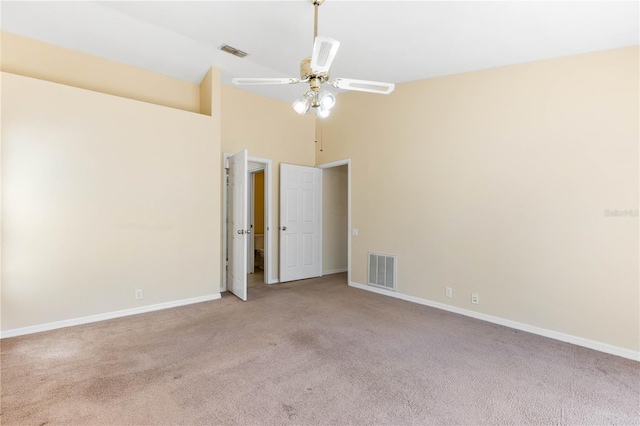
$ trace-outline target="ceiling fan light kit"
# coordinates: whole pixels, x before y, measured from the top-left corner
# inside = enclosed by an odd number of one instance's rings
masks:
[[[293,108],[298,114],[303,115],[310,113],[315,108],[316,114],[320,119],[329,116],[331,108],[335,105],[335,95],[327,91],[320,91],[311,89],[304,93],[302,97],[295,100],[292,104]]]
[[[340,46],[340,42],[330,38],[317,35],[318,17],[318,8],[325,0],[312,0],[315,9],[314,20],[314,43],[312,56],[302,60],[300,64],[300,78],[235,78],[231,81],[236,85],[260,85],[308,83],[310,87],[303,95],[292,103],[293,108],[299,115],[305,115],[315,110],[316,116],[320,118],[328,117],[336,102],[335,95],[327,90],[322,90],[322,84],[326,83],[333,87],[340,89],[381,94],[390,94],[396,86],[392,83],[340,78],[330,80],[329,70],[332,63]]]

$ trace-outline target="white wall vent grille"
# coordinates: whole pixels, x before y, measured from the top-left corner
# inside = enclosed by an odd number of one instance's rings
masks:
[[[389,290],[396,291],[396,256],[373,253],[368,253],[368,284],[374,286],[380,287]]]

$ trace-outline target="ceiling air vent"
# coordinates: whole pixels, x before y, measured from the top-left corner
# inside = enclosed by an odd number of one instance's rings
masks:
[[[247,56],[247,53],[245,52],[228,45],[224,44],[219,47],[220,51],[221,50],[241,58]]]

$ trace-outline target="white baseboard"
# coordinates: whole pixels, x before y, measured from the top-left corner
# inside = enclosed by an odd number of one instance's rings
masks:
[[[83,317],[26,327],[4,331],[0,335],[1,339],[36,333],[46,331],[73,326],[90,323],[145,313],[160,310],[220,299],[221,295],[218,293],[210,295],[191,298],[134,308],[99,314]]]
[[[384,295],[459,314],[504,326],[531,333],[580,346],[633,360],[640,361],[640,352],[635,351],[575,336],[522,323],[493,316],[424,299],[353,282],[349,282],[349,286]]]
[[[323,276],[326,275],[330,275],[339,273],[343,273],[348,271],[348,268],[341,268],[339,269],[335,269],[331,270],[323,271]]]

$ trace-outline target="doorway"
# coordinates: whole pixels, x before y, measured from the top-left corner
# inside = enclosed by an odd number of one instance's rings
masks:
[[[246,246],[244,250],[246,262],[246,271],[253,269],[254,273],[246,275],[251,278],[245,281],[245,285],[270,284],[277,281],[270,276],[273,274],[272,237],[271,213],[272,209],[272,181],[271,160],[257,157],[247,157],[246,179],[247,183],[246,208],[247,225]],[[229,182],[227,169],[228,161],[233,155],[224,152],[223,157],[223,166],[222,217],[222,223],[226,226],[222,226],[222,258],[223,262],[220,291],[224,292],[228,290],[228,277],[229,257],[230,253],[228,224],[230,219],[228,214],[230,205]],[[262,232],[257,238],[263,240],[256,243],[255,235],[256,223],[256,209],[258,212],[258,216],[261,220]],[[255,255],[256,247],[260,248],[261,253],[259,278],[255,275],[256,261]],[[262,195],[262,201],[259,206],[256,206],[256,192]]]
[[[327,275],[347,272],[347,283],[351,282],[351,192],[350,159],[328,163],[316,166],[323,171],[322,178],[322,274]]]
[[[247,251],[247,271],[248,275],[247,279],[248,287],[254,287],[266,283],[265,278],[265,227],[265,174],[266,164],[250,161],[248,163],[248,212],[249,228],[251,232],[248,237]]]

